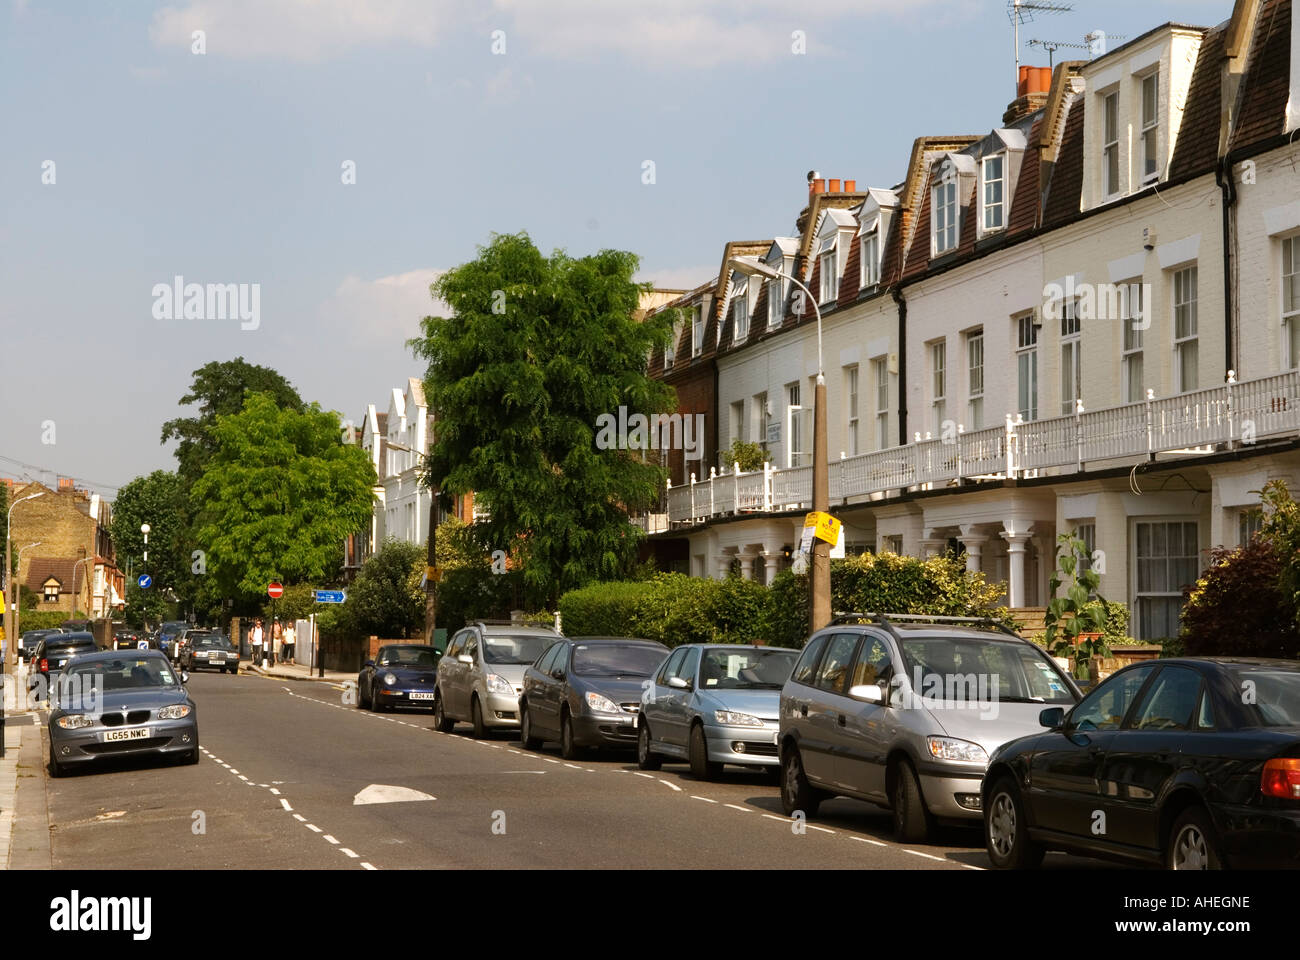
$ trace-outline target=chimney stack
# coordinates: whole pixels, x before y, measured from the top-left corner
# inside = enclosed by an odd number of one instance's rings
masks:
[[[58,490],[60,493],[73,491],[75,488],[75,483],[74,478],[66,477],[58,477]]]
[[[1038,110],[1045,106],[1051,89],[1053,73],[1052,68],[1021,65],[1019,72],[1019,78],[1017,88],[1017,99],[1008,105],[1003,117],[1003,124],[1009,125]]]

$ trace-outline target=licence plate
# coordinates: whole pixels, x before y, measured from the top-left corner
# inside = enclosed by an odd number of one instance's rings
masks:
[[[431,692],[414,692],[408,695],[410,700],[418,700],[422,701],[434,699],[434,694]]]
[[[149,738],[150,732],[147,728],[136,728],[138,729],[116,730],[108,731],[103,734],[103,738],[105,742],[127,741],[131,740],[144,739]]]

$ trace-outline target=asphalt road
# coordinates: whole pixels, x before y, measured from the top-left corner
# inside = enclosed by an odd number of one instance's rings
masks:
[[[434,732],[430,714],[374,714],[343,703],[343,691],[326,684],[194,673],[189,684],[198,709],[203,758],[197,766],[171,766],[149,761],[122,763],[52,781],[47,784],[54,868],[334,868],[338,869],[469,868],[835,868],[979,870],[988,865],[979,830],[947,830],[935,844],[901,845],[893,839],[889,814],[850,799],[826,802],[801,834],[781,813],[777,786],[765,776],[729,767],[720,782],[695,781],[684,764],[667,764],[654,776],[637,770],[633,755],[597,755],[578,763],[566,763],[552,746],[542,753],[526,752],[509,734],[476,742],[463,724],[452,735]],[[433,799],[365,803],[357,794],[388,796],[391,789],[404,787]],[[1101,867],[1091,860],[1049,854],[1045,868]]]

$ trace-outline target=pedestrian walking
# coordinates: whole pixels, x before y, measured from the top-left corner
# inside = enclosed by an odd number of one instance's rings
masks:
[[[276,658],[283,659],[283,651],[282,647],[283,637],[282,627],[278,618],[275,618],[272,625],[270,649],[270,656],[272,667],[276,662]]]
[[[284,643],[287,662],[295,664],[296,632],[294,625],[291,622],[286,624],[284,631]]]
[[[253,650],[253,662],[260,666],[264,665],[264,653],[263,649],[264,643],[264,638],[261,620],[257,619],[255,621],[250,640]]]

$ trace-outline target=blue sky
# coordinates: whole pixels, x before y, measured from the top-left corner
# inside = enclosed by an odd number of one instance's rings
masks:
[[[158,436],[199,365],[238,356],[279,369],[310,399],[357,421],[368,401],[386,407],[388,390],[423,371],[402,345],[433,306],[426,289],[436,272],[470,259],[492,232],[527,230],[544,250],[561,247],[576,255],[612,246],[640,255],[644,278],[672,287],[693,286],[713,276],[725,241],[788,234],[806,198],[806,171],[887,187],[902,179],[912,139],[923,134],[983,133],[995,127],[1013,93],[1013,37],[1004,0],[653,0],[178,0],[170,6],[135,2],[31,2],[0,11],[0,94],[5,145],[0,160],[0,476],[77,476],[107,495],[130,478],[174,463]],[[1212,26],[1231,15],[1231,0],[1091,0],[1024,26],[1020,38],[1078,41],[1092,28],[1131,38],[1167,20]],[[152,288],[178,275],[193,283],[260,283],[260,326],[245,331],[238,320],[155,320]],[[1024,45],[1021,62],[1047,65],[1045,52]],[[806,53],[792,53],[792,32],[804,31]],[[194,30],[204,30],[206,53],[192,53]],[[356,184],[340,182],[346,161],[356,164]],[[655,184],[641,182],[645,160],[655,163]]]

